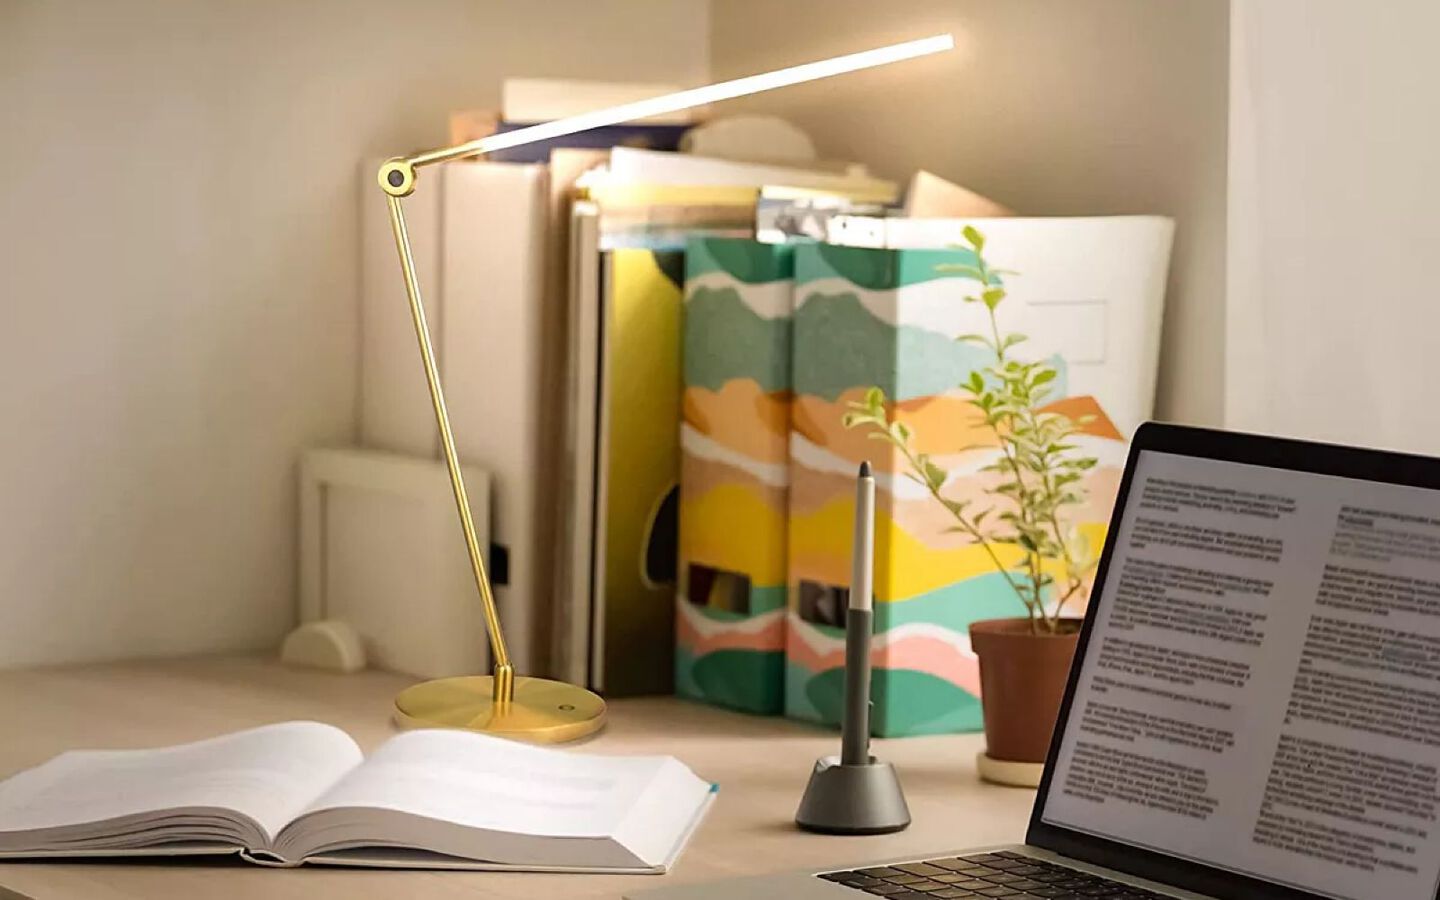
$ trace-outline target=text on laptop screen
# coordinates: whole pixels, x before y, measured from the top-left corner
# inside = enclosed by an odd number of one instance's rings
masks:
[[[1041,819],[1048,823],[1340,899],[1432,900],[1440,882],[1437,764],[1440,759],[1440,491],[1141,450],[1103,585],[1096,585],[1094,621]]]

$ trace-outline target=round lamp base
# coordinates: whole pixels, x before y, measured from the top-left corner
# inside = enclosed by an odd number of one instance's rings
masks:
[[[493,676],[463,676],[428,681],[402,691],[395,699],[395,719],[402,727],[413,728],[433,727],[472,730],[501,737],[537,743],[561,743],[576,740],[598,731],[604,725],[606,709],[605,701],[594,693],[574,685],[540,678],[515,676],[513,701],[499,709],[493,701]]]

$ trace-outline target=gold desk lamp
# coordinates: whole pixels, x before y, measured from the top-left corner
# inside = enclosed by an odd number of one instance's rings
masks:
[[[397,717],[404,725],[471,729],[506,737],[548,743],[576,740],[603,727],[606,708],[601,697],[577,685],[534,677],[516,676],[509,658],[482,554],[477,540],[423,306],[401,201],[415,190],[417,168],[545,140],[593,128],[635,120],[952,49],[953,38],[946,33],[635,102],[488,137],[451,147],[389,159],[379,169],[378,182],[386,197],[407,296],[472,570],[481,601],[494,661],[493,675],[452,677],[420,683],[400,693],[395,702]]]

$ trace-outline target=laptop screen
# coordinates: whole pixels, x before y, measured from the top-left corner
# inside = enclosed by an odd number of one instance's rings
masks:
[[[1440,886],[1440,507],[1440,491],[1140,450],[1103,583],[1094,592],[1091,628],[1040,816],[1042,822],[1271,882],[1346,900],[1432,900]]]

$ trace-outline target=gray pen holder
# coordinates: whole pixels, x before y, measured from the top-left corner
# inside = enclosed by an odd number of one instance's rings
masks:
[[[826,834],[861,835],[893,833],[905,829],[910,823],[911,819],[897,774],[891,765],[871,757],[867,765],[842,765],[839,757],[831,756],[817,761],[796,815],[796,824],[807,830]]]

